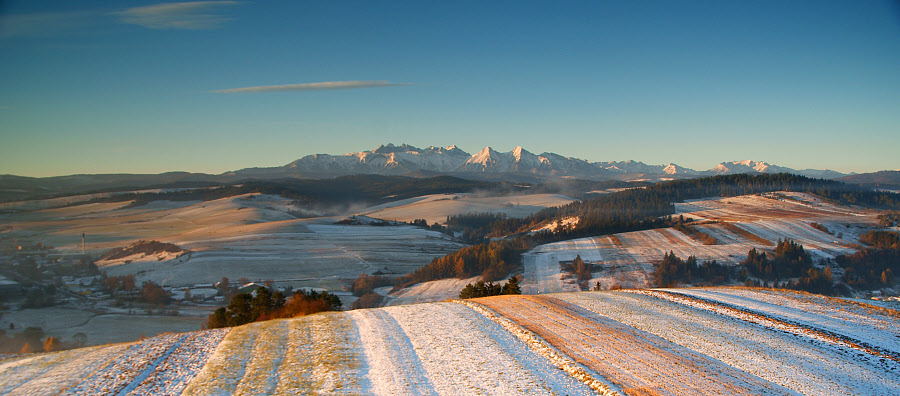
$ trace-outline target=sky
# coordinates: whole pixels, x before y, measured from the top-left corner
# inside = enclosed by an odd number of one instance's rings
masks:
[[[794,168],[865,172],[900,168],[900,3],[896,1],[472,1],[210,1],[171,3],[148,1],[0,1],[0,173],[37,177],[89,173],[158,173],[168,171],[217,173],[250,167],[280,166],[312,153],[340,154],[368,150],[389,142],[423,147],[456,145],[472,154],[487,146],[506,152],[519,145],[535,153],[548,152],[595,161],[632,160],[706,170],[721,162],[751,159]]]

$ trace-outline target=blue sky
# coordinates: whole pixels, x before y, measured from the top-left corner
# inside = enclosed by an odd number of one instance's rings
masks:
[[[279,166],[311,153],[339,154],[370,149],[384,143],[445,146],[453,144],[473,153],[488,145],[502,152],[519,145],[538,153],[547,151],[594,161],[635,160],[656,164],[672,163],[703,170],[723,161],[753,159],[796,168],[822,168],[860,172],[900,168],[900,5],[895,1],[693,1],[471,2],[222,1],[171,3],[140,1],[0,1],[0,174],[44,176],[84,173],[153,173],[178,170],[213,173],[255,166]]]

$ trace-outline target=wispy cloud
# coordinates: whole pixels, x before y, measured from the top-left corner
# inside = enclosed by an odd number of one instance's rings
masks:
[[[238,1],[198,1],[192,2],[166,3],[148,6],[136,7],[113,13],[123,23],[133,24],[152,29],[170,29],[203,30],[219,28],[224,23],[233,19],[225,16],[218,12],[224,7],[235,5],[239,3]]]
[[[332,81],[330,82],[324,82],[280,85],[260,86],[216,90],[211,92],[218,93],[253,93],[272,92],[295,91],[330,90],[343,89],[370,88],[381,87],[408,86],[415,85],[408,83],[394,83],[387,81]]]

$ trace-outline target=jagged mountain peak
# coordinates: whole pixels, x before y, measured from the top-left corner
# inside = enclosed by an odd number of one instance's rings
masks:
[[[524,160],[536,160],[538,156],[532,153],[525,149],[521,146],[517,146],[511,151],[515,159],[520,162]]]
[[[550,177],[616,178],[625,179],[664,179],[674,177],[694,177],[708,175],[744,173],[775,173],[784,172],[829,179],[845,176],[839,172],[812,169],[796,170],[760,161],[750,160],[723,162],[706,171],[698,171],[670,163],[666,165],[650,165],[636,160],[600,162],[593,162],[548,152],[536,155],[519,145],[508,152],[499,152],[488,146],[471,155],[454,145],[444,147],[432,146],[422,149],[406,144],[395,145],[388,142],[372,150],[342,155],[315,154],[306,156],[282,167],[274,168],[291,175],[309,175],[323,177],[356,174],[406,175],[421,171],[455,174],[476,173],[525,173]],[[266,168],[235,171],[256,176],[266,172]]]
[[[404,143],[399,146],[396,146],[391,143],[387,143],[389,144],[379,146],[370,152],[380,154],[385,154],[401,152],[410,152],[408,151],[416,152],[420,152],[421,149]]]
[[[489,146],[487,146],[481,150],[477,153],[472,156],[471,162],[482,162],[486,160],[495,159],[501,154]]]

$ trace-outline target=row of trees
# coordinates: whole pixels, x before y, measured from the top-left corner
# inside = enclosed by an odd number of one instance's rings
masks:
[[[207,328],[215,328],[237,326],[253,322],[281,318],[287,318],[311,314],[319,312],[340,310],[342,306],[340,299],[335,295],[327,292],[307,291],[302,290],[294,292],[292,296],[287,300],[281,292],[273,292],[266,288],[261,287],[251,293],[238,293],[233,296],[227,307],[219,308],[208,317]]]
[[[716,285],[730,282],[733,276],[732,269],[725,265],[720,264],[715,261],[705,261],[699,265],[696,256],[689,256],[686,260],[682,260],[671,251],[664,255],[663,259],[657,266],[653,275],[656,284],[660,287],[674,287],[680,284],[705,285]]]
[[[900,269],[900,248],[897,241],[900,236],[895,232],[872,231],[859,239],[873,245],[850,255],[837,256],[833,263],[842,266],[845,271],[840,283],[836,285],[831,265],[814,266],[810,256],[801,245],[789,240],[779,241],[772,255],[752,249],[738,267],[729,267],[712,261],[699,264],[694,255],[683,260],[670,251],[665,255],[653,274],[657,285],[661,287],[674,287],[682,284],[703,285],[724,284],[735,278],[743,279],[747,286],[774,286],[827,295],[847,292],[849,287],[866,290],[893,286],[896,282],[896,274]]]
[[[870,231],[859,236],[859,241],[876,249],[896,249],[900,248],[900,236],[897,232],[883,231]]]
[[[496,280],[506,276],[521,264],[521,253],[534,246],[521,238],[516,239],[497,241],[466,247],[442,257],[433,259],[430,263],[409,274],[398,278],[397,289],[417,283],[440,279],[451,278],[462,279],[480,275],[484,281]]]
[[[779,239],[775,248],[773,258],[769,259],[766,253],[759,253],[755,248],[750,250],[747,257],[741,264],[750,274],[760,279],[768,281],[775,281],[789,278],[800,277],[806,274],[813,264],[811,257],[803,248],[803,246],[791,240],[785,240],[783,241]]]
[[[170,191],[155,193],[124,193],[96,199],[88,202],[118,202],[133,201],[132,206],[138,206],[159,200],[182,201],[198,200],[207,201],[252,193],[278,195],[292,200],[301,205],[312,205],[321,204],[332,205],[336,203],[345,204],[356,202],[377,202],[388,201],[383,197],[391,197],[396,200],[431,194],[462,192],[504,188],[501,183],[472,181],[448,176],[440,176],[429,178],[415,178],[395,176],[365,175],[354,175],[330,179],[298,179],[274,181],[247,181],[237,185]]]
[[[521,294],[521,289],[517,277],[513,276],[508,279],[507,283],[501,286],[490,281],[486,283],[483,281],[479,281],[473,284],[467,284],[463,290],[459,293],[459,298],[464,299],[487,297],[499,295],[517,295]]]
[[[870,247],[865,248],[851,255],[836,256],[835,261],[844,268],[843,281],[852,287],[866,289],[872,289],[892,286],[896,281],[895,276],[900,270],[900,236],[897,232],[871,231],[860,236],[860,242],[870,245]]]

